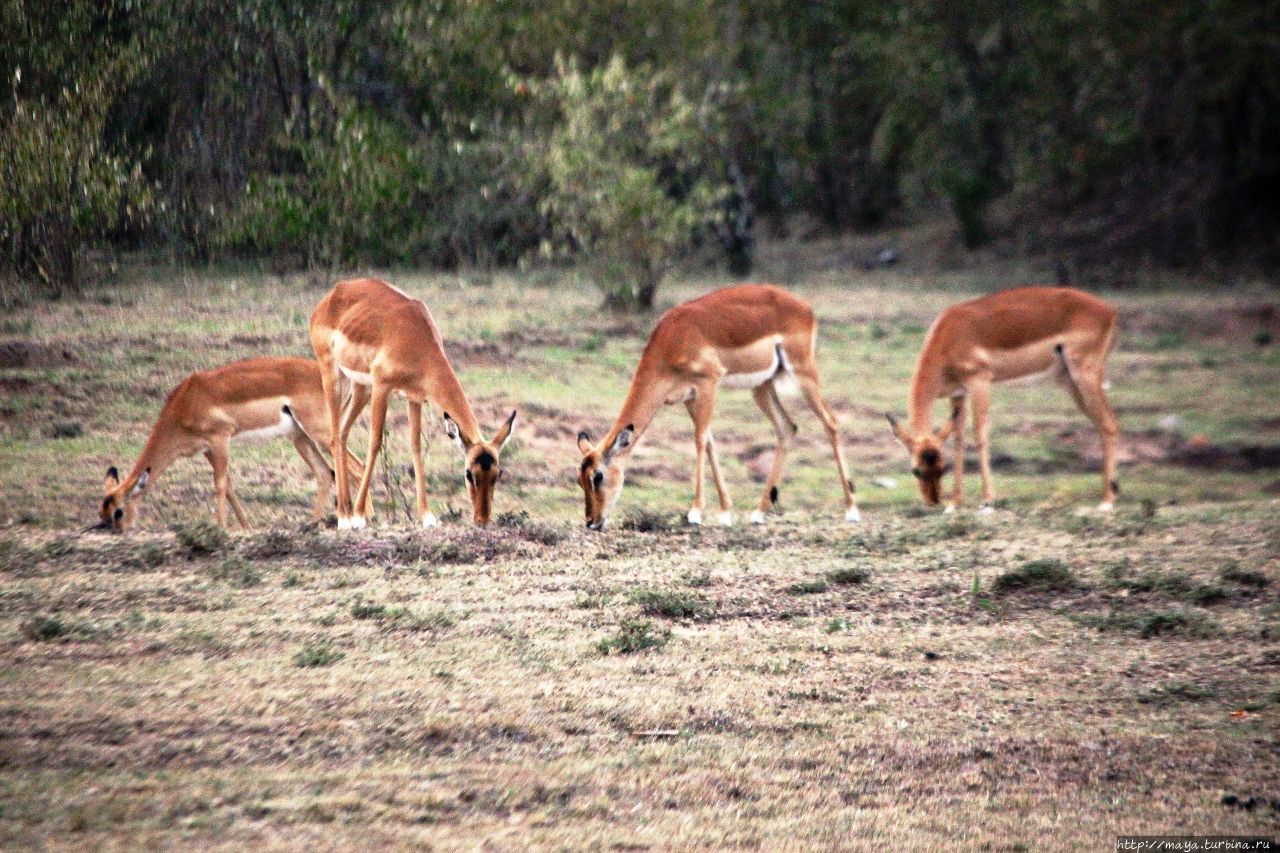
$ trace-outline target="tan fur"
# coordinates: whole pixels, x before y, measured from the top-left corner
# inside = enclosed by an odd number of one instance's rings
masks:
[[[726,376],[763,373],[776,363],[778,345],[809,406],[819,417],[829,437],[837,465],[847,510],[854,507],[852,488],[845,471],[835,417],[821,396],[815,357],[816,320],[809,304],[776,286],[752,284],[720,289],[671,309],[657,323],[644,350],[622,409],[610,430],[597,445],[584,434],[579,437],[579,482],[584,491],[587,525],[599,528],[621,489],[630,452],[662,405],[684,403],[693,421],[695,437],[695,494],[692,512],[702,513],[705,463],[709,458],[722,512],[729,513],[733,504],[722,480],[709,427],[717,390]],[[781,476],[783,455],[796,428],[781,406],[771,382],[766,381],[752,390],[757,403],[774,425],[778,439],[775,461],[758,507],[762,513],[773,506],[772,494]],[[595,484],[595,474],[602,474],[598,488]]]
[[[129,475],[122,482],[109,475],[104,485],[106,494],[100,508],[101,526],[121,530],[133,523],[142,497],[153,488],[158,477],[176,460],[203,451],[212,466],[215,481],[217,521],[226,527],[228,502],[242,527],[249,527],[246,514],[232,487],[228,470],[230,439],[260,430],[288,437],[316,476],[317,494],[312,517],[319,520],[324,515],[332,488],[333,474],[316,444],[329,443],[329,430],[319,366],[310,359],[265,357],[249,359],[190,375],[169,394],[143,450]],[[300,430],[281,411],[287,405]],[[349,459],[356,471],[364,470],[358,458]]]
[[[947,308],[931,326],[918,359],[911,390],[908,426],[904,428],[890,417],[896,437],[909,449],[924,502],[936,505],[940,499],[940,479],[947,467],[942,460],[944,442],[950,434],[954,442],[953,505],[962,504],[964,404],[972,406],[985,505],[995,500],[989,461],[989,409],[992,384],[1042,374],[1051,375],[1067,389],[1078,406],[1093,422],[1101,435],[1103,450],[1103,506],[1114,502],[1115,454],[1119,424],[1104,391],[1105,361],[1114,343],[1117,312],[1111,304],[1080,290],[1060,287],[1020,287]],[[938,433],[933,433],[931,423],[932,404],[941,396],[955,399],[952,420]]]
[[[356,279],[339,282],[320,302],[311,316],[310,338],[321,367],[333,449],[346,448],[351,426],[365,405],[371,405],[371,434],[368,462],[358,490],[353,514],[352,498],[343,475],[342,456],[338,457],[338,511],[340,522],[366,517],[373,468],[381,445],[389,395],[397,391],[408,399],[418,516],[427,524],[432,518],[426,499],[421,442],[421,410],[426,401],[435,404],[457,424],[464,459],[464,470],[476,524],[487,524],[491,515],[493,490],[500,473],[497,455],[513,429],[515,411],[492,441],[484,440],[471,407],[444,352],[443,341],[426,305],[379,279]],[[339,413],[338,375],[368,377],[371,385],[352,384],[355,390],[347,414]]]

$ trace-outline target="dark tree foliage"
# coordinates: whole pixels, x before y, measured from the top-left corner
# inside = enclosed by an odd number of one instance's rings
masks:
[[[513,264],[545,257],[590,261],[604,234],[580,243],[581,223],[618,221],[621,193],[643,200],[668,258],[720,244],[735,275],[750,270],[751,222],[805,213],[832,230],[867,229],[947,210],[966,246],[1010,235],[1081,261],[1280,264],[1280,5],[1259,0],[1116,2],[868,0],[797,3],[780,0],[604,0],[590,4],[527,0],[64,0],[0,0],[0,255],[6,269],[56,292],[76,287],[88,248],[150,245],[202,260],[234,254],[267,258],[279,266],[409,263],[439,266]],[[563,122],[590,112],[565,88],[554,110],[541,97],[568,61],[585,76],[618,63],[641,85],[671,79],[692,113],[629,118],[635,126],[678,127],[686,149],[673,180],[671,139],[603,147],[593,168],[627,184],[592,188],[613,213],[600,210],[553,148],[577,137]],[[715,215],[690,216],[686,175],[696,175],[703,199],[720,198]],[[598,126],[597,140],[629,126],[614,127]]]

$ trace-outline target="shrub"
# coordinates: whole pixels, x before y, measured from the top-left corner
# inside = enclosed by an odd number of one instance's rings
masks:
[[[581,72],[576,63],[557,60],[555,76],[532,87],[534,110],[540,110],[545,131],[530,153],[544,215],[552,226],[553,236],[541,246],[544,257],[579,259],[604,293],[606,304],[616,308],[651,308],[660,283],[675,261],[692,250],[700,235],[718,223],[729,188],[714,145],[714,128],[720,124],[719,113],[708,97],[697,102],[685,92],[673,73],[643,66],[631,68],[618,55],[588,72]]]
[[[1233,582],[1241,585],[1254,587],[1259,589],[1268,585],[1269,581],[1266,575],[1259,571],[1241,568],[1237,563],[1231,562],[1221,570],[1221,576],[1224,581]]]
[[[792,584],[786,588],[789,593],[793,595],[799,595],[820,594],[828,591],[830,585],[824,580],[818,579],[816,580],[801,581]]]
[[[617,633],[610,637],[603,638],[597,642],[596,649],[602,655],[619,654],[630,654],[652,649],[662,649],[672,637],[669,629],[655,631],[650,620],[625,620],[621,624]]]
[[[864,568],[855,566],[851,566],[835,570],[827,574],[826,578],[831,584],[840,585],[854,585],[864,583],[869,577],[869,571]]]
[[[308,643],[293,658],[294,665],[300,668],[311,668],[327,666],[343,658],[345,653],[334,649],[331,642],[327,640]]]

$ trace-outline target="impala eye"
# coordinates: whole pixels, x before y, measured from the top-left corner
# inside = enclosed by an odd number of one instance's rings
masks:
[[[598,490],[602,485],[604,477],[603,472],[599,471],[596,471],[592,479],[593,487]]]
[[[469,469],[465,471],[465,478],[468,484],[474,485],[474,478],[472,473]]]
[[[920,478],[924,475],[920,468],[914,466],[911,470],[912,475],[918,478]]]

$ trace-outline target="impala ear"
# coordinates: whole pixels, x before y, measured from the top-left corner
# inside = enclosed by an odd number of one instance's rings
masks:
[[[444,429],[448,437],[455,442],[464,453],[469,449],[470,443],[462,434],[456,423],[446,411],[443,415],[444,425]]]
[[[138,478],[134,485],[129,492],[129,498],[135,497],[143,491],[148,485],[150,477],[150,468],[147,468]]]
[[[517,415],[517,411],[513,410],[509,417],[502,427],[494,437],[492,442],[500,451],[510,438],[513,432],[513,428]]]
[[[115,490],[119,485],[119,475],[116,466],[112,466],[107,469],[104,481],[104,492],[108,494]]]
[[[593,448],[590,435],[585,431],[579,431],[577,438],[577,445],[581,453],[585,455],[591,452]]]
[[[895,437],[910,451],[913,447],[914,442],[911,436],[901,425],[895,416],[891,413],[886,412],[885,416]]]
[[[605,464],[609,464],[617,454],[631,446],[633,442],[635,432],[634,425],[628,424],[625,428],[618,433],[609,449],[605,452],[604,457]]]

